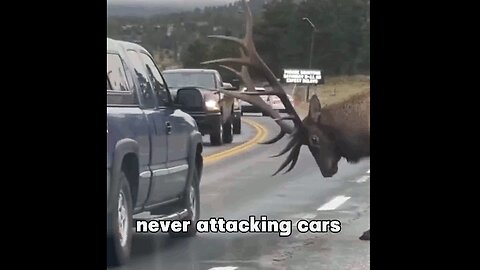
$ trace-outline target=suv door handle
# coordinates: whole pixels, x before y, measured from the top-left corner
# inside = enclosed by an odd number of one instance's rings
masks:
[[[172,127],[170,122],[166,122],[166,131],[167,135],[170,135],[172,132]]]

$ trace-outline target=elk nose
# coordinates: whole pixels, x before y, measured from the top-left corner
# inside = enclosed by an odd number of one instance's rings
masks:
[[[322,175],[327,178],[329,178],[333,176],[337,173],[338,169],[338,166],[334,166],[329,169],[327,170],[321,170]]]

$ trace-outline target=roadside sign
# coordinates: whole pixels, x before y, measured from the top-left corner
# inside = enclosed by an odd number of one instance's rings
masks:
[[[315,85],[320,84],[324,84],[324,78],[323,78],[321,70],[301,69],[284,69],[284,71],[283,78],[285,83],[290,84],[313,84]]]

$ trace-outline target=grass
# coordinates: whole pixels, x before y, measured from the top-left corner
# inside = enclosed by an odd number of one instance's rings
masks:
[[[319,96],[322,106],[324,106],[341,102],[356,94],[364,92],[370,91],[370,76],[356,75],[354,76],[343,76],[328,78],[326,78],[324,85],[315,86],[310,88],[311,96],[314,93]],[[308,113],[308,104],[305,100],[306,86],[297,86],[293,96],[295,100],[297,112],[303,117]]]

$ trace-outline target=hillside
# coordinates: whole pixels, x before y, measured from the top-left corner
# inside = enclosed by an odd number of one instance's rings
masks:
[[[166,0],[153,3],[145,1],[107,1],[107,17],[149,17],[155,15],[164,15],[168,14],[195,10],[197,8],[203,8],[207,6],[219,6],[228,4],[228,0],[204,0],[200,1],[182,0]],[[234,0],[229,1],[234,3]]]
[[[327,76],[362,74],[369,74],[370,66],[370,35],[369,0],[306,0],[302,1],[286,0],[249,0],[255,18],[254,35],[257,50],[276,75],[281,76],[283,68],[305,68],[309,65],[312,28],[300,18],[307,17],[319,28],[315,35],[315,45],[312,56],[312,68],[322,69]],[[201,67],[200,63],[206,60],[238,55],[239,51],[235,44],[208,39],[208,35],[221,35],[242,36],[244,31],[244,20],[239,1],[227,5],[210,6],[189,11],[159,14],[161,8],[150,8],[142,14],[156,14],[149,17],[121,17],[111,16],[107,18],[107,36],[116,39],[131,41],[142,45],[156,56],[156,60],[163,69],[172,66]],[[143,11],[131,9],[130,14]],[[176,6],[169,6],[170,10],[174,10]],[[162,12],[169,12],[165,7]],[[232,76],[231,72],[223,75]]]
[[[107,17],[148,17],[153,15],[162,14],[168,14],[177,12],[186,11],[190,10],[190,8],[177,5],[160,5],[138,4],[108,4],[107,7]]]

